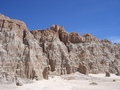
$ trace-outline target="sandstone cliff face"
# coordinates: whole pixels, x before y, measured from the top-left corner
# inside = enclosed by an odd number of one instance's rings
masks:
[[[6,80],[10,81],[14,81],[15,79],[15,77],[27,78],[31,79],[30,78],[38,77],[36,78],[41,79],[43,76],[42,71],[47,65],[47,61],[48,59],[42,51],[42,49],[39,45],[38,42],[28,30],[24,23],[23,22],[11,19],[2,15],[0,15],[0,49],[0,79],[4,78]],[[11,80],[8,80],[9,79]]]
[[[87,34],[80,36],[79,34],[75,33],[68,33],[63,29],[65,28],[55,25],[46,30],[42,30],[32,31],[31,32],[35,38],[39,43],[39,45],[43,48],[43,52],[46,53],[49,60],[49,63],[48,63],[51,67],[51,71],[54,72],[56,72],[57,75],[73,73],[73,72],[80,71],[80,72],[85,74],[92,73],[103,73],[106,71],[117,74],[120,70],[120,56],[119,58],[120,52],[120,46],[119,44],[117,45],[111,43],[110,41],[106,40],[100,40],[89,34]]]
[[[41,79],[43,78],[48,79],[49,74],[50,75],[58,75],[74,73],[74,72],[78,71],[85,74],[92,73],[103,73],[107,71],[108,72],[120,75],[120,44],[112,44],[110,41],[106,40],[100,40],[89,34],[87,34],[80,36],[79,34],[75,33],[69,33],[65,31],[64,27],[61,27],[57,25],[54,25],[49,28],[45,30],[35,30],[30,32],[27,28],[25,24],[21,21],[11,19],[3,15],[0,15],[0,80],[4,79],[7,81],[11,81],[11,82],[15,81],[16,77],[32,79]]]

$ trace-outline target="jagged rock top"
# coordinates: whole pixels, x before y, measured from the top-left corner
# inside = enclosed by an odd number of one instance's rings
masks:
[[[14,19],[10,19],[10,18],[1,14],[0,15],[0,27],[4,28],[4,27],[9,29],[14,28],[18,27],[17,26],[22,29],[27,30],[28,30],[25,23],[22,21]]]
[[[45,38],[50,38],[48,39],[52,38],[56,39],[54,38],[59,38],[60,40],[66,44],[67,43],[76,43],[91,42],[97,42],[101,41],[90,34],[86,34],[82,35],[82,36],[77,33],[73,32],[70,33],[66,32],[63,26],[53,25],[51,27],[45,30],[34,30],[30,32],[36,37],[37,36],[38,38],[38,35],[40,40],[40,37],[43,38],[43,34]]]
[[[64,32],[65,30],[63,26],[53,25],[47,30],[52,30],[56,32]]]
[[[89,42],[99,42],[99,41],[103,42],[107,42],[111,43],[110,41],[106,40],[100,40],[96,38],[90,34],[88,34],[88,33],[81,36],[78,34],[74,32],[70,33],[66,32],[63,26],[53,25],[49,28],[44,30],[35,30],[31,31],[32,35],[33,33],[35,37],[39,35],[39,40],[41,36],[42,38],[43,36],[43,35],[47,37],[45,38],[51,38],[53,41],[53,37],[54,39],[57,38],[58,38],[65,43],[70,43],[68,42],[74,43]],[[28,31],[28,30],[24,22],[19,20],[11,19],[8,17],[1,14],[0,15],[0,28],[4,29],[3,30],[7,29],[8,30],[15,29],[17,30],[20,29],[22,33],[24,31]]]

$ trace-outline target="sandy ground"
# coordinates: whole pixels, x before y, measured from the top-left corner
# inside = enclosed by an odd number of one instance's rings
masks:
[[[60,76],[56,76],[53,78],[49,78],[49,80],[34,81],[34,83],[29,84],[25,84],[22,86],[16,86],[15,84],[7,85],[0,85],[0,90],[120,90],[120,76],[118,76],[111,74],[111,77],[105,77],[105,74],[93,74],[85,75],[78,73],[73,74]],[[98,85],[90,85],[90,83],[95,83]],[[116,81],[113,81],[114,80]]]

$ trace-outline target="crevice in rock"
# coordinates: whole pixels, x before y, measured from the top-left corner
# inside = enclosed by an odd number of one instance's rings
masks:
[[[68,63],[66,66],[67,74],[70,74],[71,72],[71,67]]]
[[[43,77],[44,79],[48,79],[49,70],[48,67],[45,67],[43,71]]]
[[[1,32],[4,27],[5,20],[4,19],[1,27]]]
[[[51,66],[51,70],[52,72],[55,71],[56,60],[53,60],[49,59],[49,65]]]
[[[26,40],[27,33],[28,32],[24,30],[23,33],[23,37],[22,41],[23,39],[23,44],[28,45],[29,45],[27,38]]]

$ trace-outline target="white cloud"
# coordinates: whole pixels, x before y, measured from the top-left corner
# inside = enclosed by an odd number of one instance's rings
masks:
[[[120,43],[120,37],[114,36],[112,37],[108,37],[107,39],[111,41],[113,43]]]

